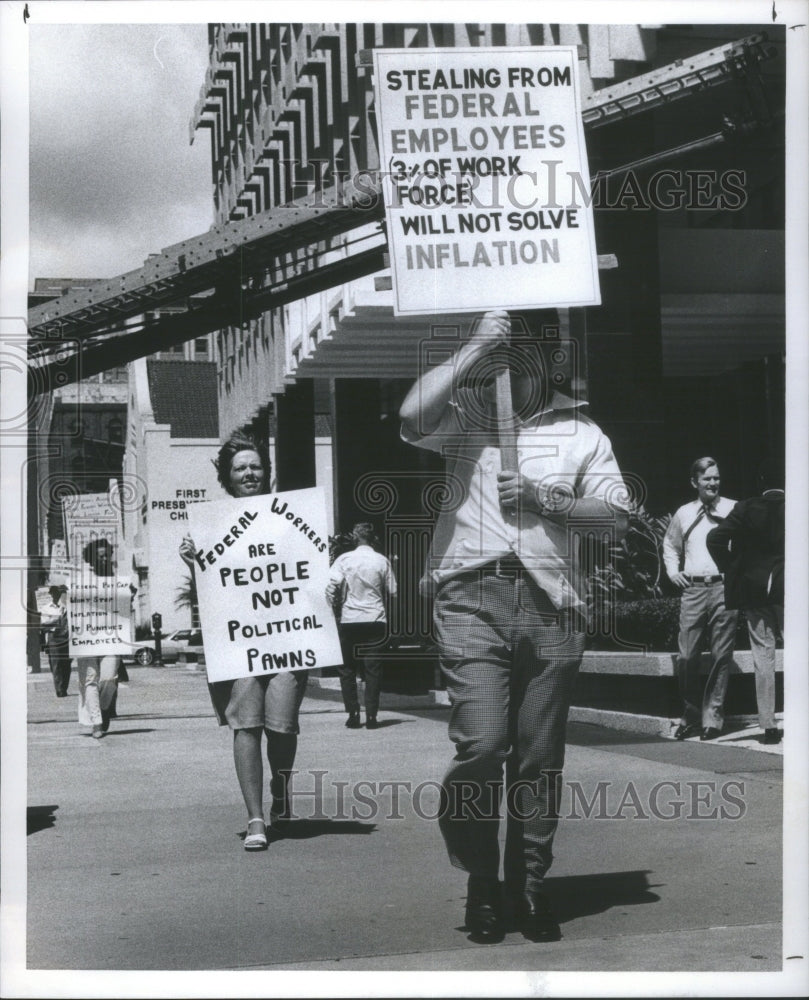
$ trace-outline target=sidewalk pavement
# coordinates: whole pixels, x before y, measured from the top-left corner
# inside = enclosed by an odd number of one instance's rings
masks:
[[[462,928],[466,878],[447,863],[437,823],[437,785],[452,753],[446,730],[447,710],[382,706],[379,731],[346,730],[339,692],[312,685],[304,702],[293,803],[296,816],[284,836],[273,836],[268,852],[246,853],[241,845],[246,819],[233,768],[230,733],[212,720],[204,673],[179,667],[130,669],[109,734],[100,742],[78,733],[75,674],[67,698],[56,700],[49,674],[29,674],[28,839],[28,967],[32,969],[164,970],[453,970],[758,972],[781,969],[781,752],[737,733],[717,743],[670,740],[571,723],[562,812],[547,889],[562,924],[563,941],[538,946],[511,932],[501,945],[472,945]]]

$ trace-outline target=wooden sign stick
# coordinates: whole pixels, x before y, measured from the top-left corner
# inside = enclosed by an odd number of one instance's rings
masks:
[[[502,470],[517,472],[519,465],[517,446],[516,420],[513,409],[510,375],[510,369],[506,368],[496,374],[496,409],[498,429],[499,446]],[[507,522],[515,522],[517,518],[517,510],[512,511],[502,511],[502,515]]]
[[[513,409],[510,374],[508,367],[498,373],[496,377],[496,408],[502,471],[518,471],[518,463],[516,421]]]

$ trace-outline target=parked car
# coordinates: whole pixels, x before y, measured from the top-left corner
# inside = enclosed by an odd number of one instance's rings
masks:
[[[202,634],[200,629],[179,629],[162,638],[161,645],[161,653],[163,662],[176,662],[182,652],[190,652],[198,654],[202,651]],[[148,666],[155,662],[155,646],[153,638],[138,642],[130,655],[140,666]]]

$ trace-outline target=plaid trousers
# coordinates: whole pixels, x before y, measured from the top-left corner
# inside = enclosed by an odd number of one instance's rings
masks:
[[[538,888],[552,862],[552,845],[557,826],[568,712],[584,646],[583,622],[575,611],[557,611],[546,595],[525,572],[514,578],[488,575],[473,570],[446,581],[436,593],[434,615],[439,653],[451,703],[449,734],[457,752],[443,780],[444,797],[440,825],[452,864],[476,876],[499,877],[500,854],[498,841],[504,770],[506,779],[506,842],[503,877],[513,891]]]

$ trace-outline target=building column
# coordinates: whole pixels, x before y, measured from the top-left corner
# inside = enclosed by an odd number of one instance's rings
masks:
[[[586,309],[586,354],[590,377],[588,387],[591,415],[610,437],[622,471],[640,477],[654,501],[659,499],[666,472],[666,459],[663,394],[658,224],[657,212],[641,209],[629,195],[620,201],[620,207],[610,204],[625,183],[620,177],[611,179],[607,195],[608,207],[596,208],[595,219],[598,253],[617,255],[618,268],[600,271],[601,306]],[[613,147],[608,146],[609,134],[599,137],[605,148],[596,141],[593,151],[596,165],[612,167],[619,129],[623,138],[620,148],[631,149],[634,157],[651,151],[654,147],[649,123],[633,120],[614,125]],[[599,152],[606,162],[599,161]]]
[[[333,421],[335,508],[335,531],[347,531],[355,522],[373,520],[368,511],[361,509],[355,496],[355,485],[364,474],[379,471],[379,382],[375,379],[358,379],[338,378],[333,381]]]
[[[275,445],[277,490],[282,491],[310,488],[316,486],[314,399],[313,383],[311,379],[303,379],[286,389],[285,393],[275,398],[276,436]]]

